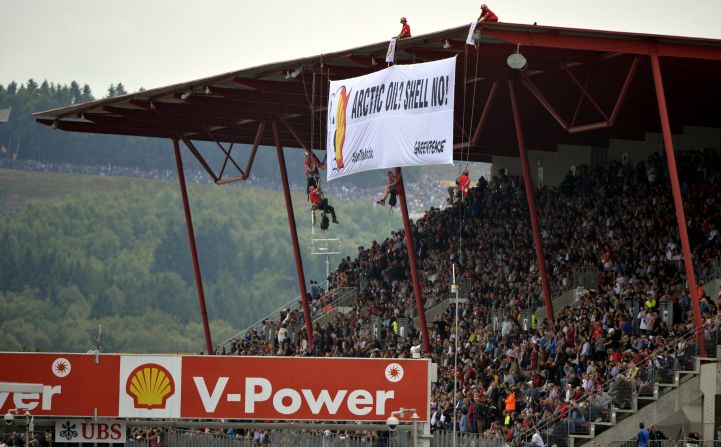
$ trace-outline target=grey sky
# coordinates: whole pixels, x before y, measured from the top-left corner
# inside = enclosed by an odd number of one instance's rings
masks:
[[[0,0],[0,84],[6,85],[12,80],[23,82],[30,78],[65,84],[73,80],[90,84],[96,97],[104,96],[110,83],[123,82],[129,92],[142,87],[151,88],[271,62],[330,52],[385,40],[399,32],[399,16],[407,16],[414,35],[440,30],[468,23],[477,17],[481,2],[468,0],[364,0],[352,2],[339,0],[283,1],[210,0],[202,1],[172,0],[126,0],[115,2],[104,0]],[[502,1],[486,0],[502,21],[557,26],[689,36],[721,39],[721,0],[619,0],[597,1],[526,0]]]

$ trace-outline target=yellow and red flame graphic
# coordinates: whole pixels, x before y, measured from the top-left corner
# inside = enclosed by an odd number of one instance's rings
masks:
[[[346,130],[346,111],[349,101],[350,91],[346,92],[345,86],[342,86],[340,89],[336,112],[336,125],[334,146],[335,150],[336,167],[340,169],[344,167],[343,154],[343,147],[345,142]]]
[[[128,377],[126,384],[126,391],[133,399],[135,408],[155,409],[165,407],[167,399],[173,395],[175,390],[174,380],[172,376],[165,367],[152,363],[148,363],[139,366],[132,371]]]

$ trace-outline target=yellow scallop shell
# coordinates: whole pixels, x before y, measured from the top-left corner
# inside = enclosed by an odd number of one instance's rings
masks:
[[[175,386],[173,378],[166,368],[157,364],[143,364],[134,369],[129,376],[126,385],[126,391],[133,399],[136,408],[145,408],[149,409],[158,408],[164,408],[168,397],[173,395]]]

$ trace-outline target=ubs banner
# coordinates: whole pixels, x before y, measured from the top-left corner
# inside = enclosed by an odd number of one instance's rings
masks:
[[[429,419],[429,361],[417,359],[367,359],[210,356],[100,355],[97,362],[94,354],[57,354],[1,353],[0,382],[42,384],[43,393],[16,393],[0,392],[0,413],[12,408],[26,408],[37,416],[92,417],[96,408],[98,418],[217,418],[283,420],[385,421],[391,412],[402,408],[415,408],[423,421]]]
[[[367,170],[405,166],[437,164],[451,164],[453,155],[453,118],[456,57],[443,60],[411,65],[395,65],[386,69],[360,77],[331,82],[328,105],[327,142],[327,180]]]

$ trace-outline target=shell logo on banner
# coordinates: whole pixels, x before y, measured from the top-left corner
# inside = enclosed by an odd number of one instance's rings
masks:
[[[180,385],[181,375],[181,357],[163,356],[122,356],[120,363],[119,412],[120,417],[131,417],[174,418],[180,416],[181,389]]]
[[[126,392],[133,397],[135,408],[145,408],[149,409],[160,408],[164,408],[168,397],[172,396],[175,390],[175,383],[170,373],[162,366],[155,364],[143,364],[134,369],[128,378],[126,385]]]
[[[350,90],[346,92],[346,86],[341,86],[338,93],[338,98],[336,116],[336,128],[334,136],[335,161],[336,167],[340,169],[344,167],[343,152],[343,147],[345,143],[347,116],[347,109],[350,97]]]

